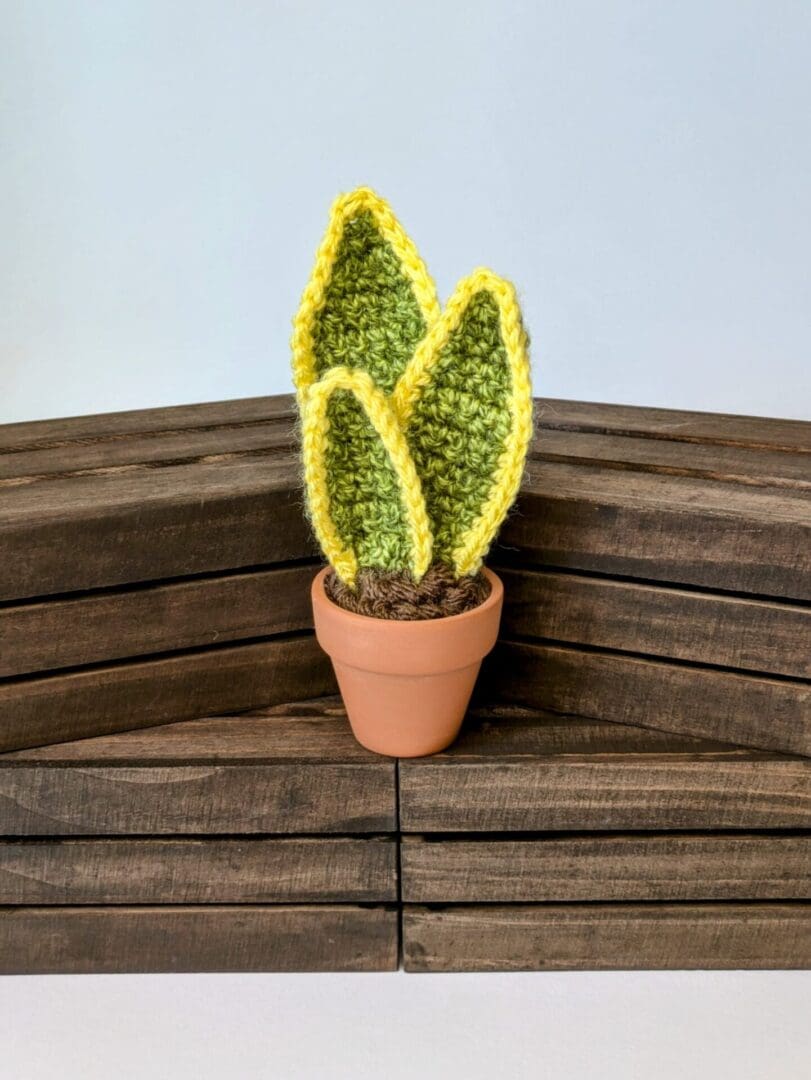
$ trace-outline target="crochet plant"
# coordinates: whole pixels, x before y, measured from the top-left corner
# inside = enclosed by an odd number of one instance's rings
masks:
[[[309,514],[318,540],[335,573],[330,589],[333,600],[352,610],[395,618],[429,618],[464,610],[483,600],[488,587],[479,571],[485,555],[517,493],[532,429],[532,405],[527,339],[513,285],[482,268],[460,282],[443,312],[428,270],[387,204],[367,188],[337,198],[297,315],[292,340],[294,379],[299,403],[305,481]]]

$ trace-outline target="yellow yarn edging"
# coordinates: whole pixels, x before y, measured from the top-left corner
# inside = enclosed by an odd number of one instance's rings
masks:
[[[327,408],[332,395],[337,390],[349,390],[359,401],[387,452],[397,479],[411,545],[411,569],[416,582],[422,578],[431,563],[433,540],[420,482],[403,433],[388,400],[367,372],[342,366],[331,369],[309,388],[302,418],[302,451],[311,518],[319,542],[328,560],[340,578],[350,586],[354,585],[358,567],[356,553],[343,545],[331,516],[326,463],[330,425]]]
[[[452,554],[455,571],[459,576],[475,573],[519,490],[527,450],[532,434],[532,400],[527,336],[522,323],[519,305],[513,285],[486,268],[479,268],[458,284],[441,317],[418,346],[412,359],[395,386],[391,400],[402,429],[406,431],[421,393],[431,380],[433,369],[474,295],[484,290],[492,295],[498,307],[501,333],[510,368],[511,388],[508,402],[512,422],[493,477],[491,489],[479,515],[472,526],[464,533]]]
[[[413,242],[399,223],[388,203],[369,188],[361,187],[350,193],[339,196],[332,205],[328,227],[317,252],[314,267],[293,323],[292,347],[294,383],[301,402],[317,377],[313,336],[316,315],[323,305],[346,222],[365,212],[371,214],[380,233],[393,249],[412,288],[426,324],[429,328],[439,319],[440,309],[435,285]]]

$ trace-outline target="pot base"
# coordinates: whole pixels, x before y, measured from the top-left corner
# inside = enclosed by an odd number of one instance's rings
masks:
[[[461,727],[480,667],[480,662],[454,672],[423,676],[380,674],[360,670],[333,660],[333,666],[354,736],[365,748],[387,756],[407,758],[429,755],[442,751],[455,740]]]

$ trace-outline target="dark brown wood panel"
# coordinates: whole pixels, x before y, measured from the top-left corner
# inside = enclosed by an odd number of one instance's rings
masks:
[[[407,972],[470,971],[661,969],[802,969],[811,966],[811,904],[741,904],[705,904],[503,905],[452,907],[436,910],[406,905],[403,920],[404,961]]]
[[[811,607],[758,600],[546,570],[529,570],[499,569],[505,585],[505,606],[501,630],[502,636],[537,637],[559,641],[807,679],[811,677]]]
[[[0,607],[0,677],[4,677],[203,646],[312,628],[309,586],[318,566],[309,564],[169,582],[126,589]]]
[[[610,469],[626,469],[760,486],[769,486],[811,491],[811,454],[807,452],[752,448],[656,438],[540,428],[536,430],[530,453],[537,459],[598,466]]]
[[[693,443],[763,449],[811,452],[811,423],[804,421],[612,404],[574,401],[560,399],[538,398],[536,402],[536,424],[541,429],[625,435]]]
[[[234,716],[208,716],[147,728],[10,752],[0,755],[0,769],[22,766],[127,765],[176,765],[301,762],[323,763],[386,764],[390,762],[362,748],[352,736],[340,698],[335,696],[264,707]],[[615,725],[602,725],[612,730],[621,730]],[[644,732],[647,740],[652,733]]]
[[[26,837],[130,835],[141,836],[326,833],[390,833],[396,829],[395,763],[364,750],[353,738],[345,718],[333,701],[321,705],[285,706],[246,716],[212,717],[0,755],[0,835]]]
[[[541,565],[805,601],[811,600],[811,496],[803,492],[553,462],[532,461],[515,512],[510,515],[500,535],[499,559],[528,565]]]
[[[396,848],[394,838],[239,838],[221,839],[165,839],[0,841],[0,905],[171,904],[353,902],[392,902],[397,900]]]
[[[47,768],[12,768],[0,770],[0,830],[6,836],[141,835],[287,833],[339,833],[391,831],[395,828],[393,764],[324,764],[290,763],[255,765],[227,765]]]
[[[0,454],[0,498],[9,488],[54,478],[69,481],[81,476],[94,475],[114,475],[116,471],[151,470],[160,467],[197,462],[213,463],[246,456],[259,457],[276,452],[293,450],[297,446],[293,420],[284,418],[246,426],[207,428],[186,431],[81,442],[55,447]]]
[[[0,511],[0,600],[12,600],[196,574],[265,565],[314,555],[316,550],[302,511],[302,497],[298,485],[299,464],[296,454],[281,453],[274,456],[189,464],[148,470],[140,469],[12,486],[4,490]]]
[[[405,836],[401,848],[403,901],[418,903],[580,901],[811,900],[811,839],[810,835],[750,834],[703,835],[678,833],[665,835],[609,835],[566,837],[431,840]]]
[[[24,677],[0,683],[0,750],[10,750],[159,724],[182,718],[254,708],[335,689],[330,663],[311,634],[169,655],[159,658],[87,668],[41,677]]]
[[[205,429],[233,428],[279,420],[292,420],[295,415],[294,395],[276,395],[205,403],[113,412],[74,417],[31,421],[0,425],[0,453],[9,453],[38,448],[70,447],[91,444],[99,440],[114,441],[150,434],[160,436]]]
[[[489,709],[470,716],[457,743],[440,755],[400,762],[400,819],[402,831],[419,833],[480,832],[696,830],[811,828],[811,763],[806,759],[752,751],[616,724],[562,717],[522,710]]]
[[[384,971],[397,970],[397,912],[395,908],[342,905],[298,906],[240,906],[78,907],[11,907],[0,909],[0,974],[191,972]]]
[[[677,732],[789,753],[811,754],[811,682],[786,680],[664,662],[614,653],[591,652],[563,646],[502,642],[489,660],[486,683],[494,696],[534,707]]]

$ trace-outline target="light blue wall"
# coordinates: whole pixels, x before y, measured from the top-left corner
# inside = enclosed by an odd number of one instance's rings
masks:
[[[519,284],[534,341],[537,391],[554,396],[803,417],[811,416],[811,327],[809,318],[811,47],[810,2],[542,2],[538,0],[190,2],[18,0],[0,5],[0,244],[0,421],[267,393],[288,388],[288,328],[334,193],[367,182],[391,200],[447,294],[458,277],[484,262]]]

